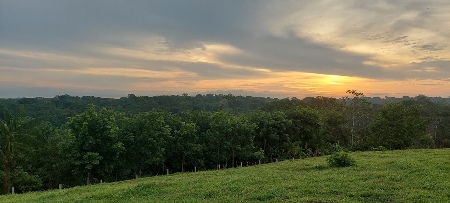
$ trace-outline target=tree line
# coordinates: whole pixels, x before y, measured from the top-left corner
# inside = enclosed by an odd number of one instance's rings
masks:
[[[153,108],[139,111],[139,106],[132,102],[141,99],[132,95],[127,100],[130,106],[137,107],[132,111],[121,111],[125,108],[106,105],[86,104],[83,110],[72,114],[59,124],[43,119],[49,117],[30,116],[28,104],[41,112],[45,111],[45,107],[30,103],[3,104],[3,110],[0,114],[0,157],[2,194],[7,194],[13,186],[17,192],[23,192],[58,188],[59,183],[69,187],[80,185],[123,180],[161,174],[235,167],[298,158],[326,155],[343,148],[350,150],[370,150],[450,147],[450,105],[432,102],[424,95],[417,99],[381,104],[373,104],[355,90],[348,90],[349,96],[342,98],[317,97],[300,100],[296,98],[274,99],[223,95],[211,97],[203,96],[209,109],[171,107],[177,111]],[[185,95],[172,97],[188,99],[194,98]],[[197,96],[198,106],[202,105],[200,97]],[[56,111],[64,115],[69,115],[65,111]],[[185,103],[180,102],[180,106],[190,106]],[[74,98],[68,97],[66,101]]]

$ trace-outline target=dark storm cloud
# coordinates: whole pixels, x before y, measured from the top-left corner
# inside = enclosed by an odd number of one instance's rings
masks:
[[[59,43],[76,45],[77,42],[82,43],[101,40],[106,36],[125,34],[138,32],[158,34],[166,37],[174,44],[187,46],[199,40],[209,40],[220,39],[226,36],[239,35],[240,26],[247,12],[246,3],[236,4],[236,1],[149,1],[111,1],[107,0],[89,1],[70,1],[60,0],[54,1],[50,0],[42,1],[22,1],[2,1],[1,27],[5,29],[0,32],[5,39],[52,47],[52,45],[57,47]]]

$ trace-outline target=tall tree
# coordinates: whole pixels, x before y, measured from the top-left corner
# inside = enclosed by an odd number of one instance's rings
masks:
[[[364,99],[364,94],[355,90],[347,90],[346,94],[347,93],[353,96],[352,98],[346,96],[342,100],[347,103],[348,108],[347,112],[350,118],[349,122],[351,138],[350,137],[351,146],[354,147],[356,143],[363,144],[364,140],[364,132],[368,126],[370,115],[371,108],[371,104],[365,97]]]
[[[50,189],[58,188],[58,184],[63,184],[66,186],[72,186],[80,184],[72,173],[72,164],[70,157],[71,146],[73,142],[73,137],[65,127],[57,128],[50,127],[48,123],[40,125],[36,133],[38,144],[34,146],[34,151],[33,155],[28,157],[33,164],[26,164],[36,166],[35,173],[41,177],[45,188]]]
[[[426,119],[420,117],[420,109],[416,106],[410,106],[406,107],[401,103],[391,103],[384,105],[376,115],[370,125],[371,141],[372,146],[383,146],[392,149],[402,149],[412,147],[415,140],[423,139],[426,136],[430,136],[426,134]]]
[[[14,169],[16,160],[17,150],[26,150],[27,148],[26,143],[20,141],[24,141],[23,137],[28,137],[26,130],[34,125],[35,121],[34,119],[27,117],[23,117],[24,111],[23,106],[17,106],[12,114],[4,105],[0,115],[0,163],[3,169],[2,186],[2,194],[6,194],[9,192],[10,182],[10,177],[11,173]]]
[[[292,126],[289,133],[290,135],[290,142],[298,142],[302,143],[302,149],[319,149],[318,142],[320,134],[321,125],[319,113],[318,111],[307,107],[298,107],[293,109],[292,109],[286,113],[288,117],[292,122]]]
[[[248,114],[249,120],[256,125],[255,133],[255,137],[254,141],[255,147],[262,149],[265,157],[271,161],[281,158],[286,150],[282,149],[286,144],[289,138],[289,130],[292,124],[292,121],[288,119],[286,113],[279,111],[267,112],[265,111],[257,110]],[[293,150],[297,146],[292,146]]]
[[[340,146],[349,147],[352,145],[348,136],[349,128],[347,124],[348,117],[344,112],[332,109],[324,110],[320,111],[321,123],[322,125],[320,141],[322,145],[331,144],[339,144]]]
[[[254,151],[253,142],[255,125],[249,122],[243,117],[236,115],[227,113],[220,111],[212,114],[211,121],[211,128],[207,130],[206,135],[210,138],[209,142],[216,148],[215,151],[216,155],[213,160],[218,164],[223,163],[227,163],[231,162],[231,167],[235,167],[236,158],[247,159],[252,155]]]
[[[116,178],[113,175],[116,169],[119,155],[121,153],[125,150],[123,143],[119,138],[120,132],[116,121],[119,116],[117,112],[110,110],[102,109],[98,113],[93,105],[89,105],[84,112],[69,119],[67,125],[71,131],[74,138],[74,140],[71,154],[74,162],[74,166],[77,172],[86,174],[86,183],[90,184],[93,177],[104,180],[113,180]]]
[[[150,174],[158,172],[157,166],[163,164],[165,159],[164,155],[166,150],[164,149],[166,141],[170,135],[171,127],[167,121],[168,112],[154,110],[154,111],[140,113],[129,119],[123,131],[128,141],[125,142],[126,146],[126,153],[122,155],[124,160],[126,158],[126,162],[133,171],[134,177],[137,178],[143,174]]]
[[[199,137],[197,132],[195,123],[185,122],[176,117],[175,123],[172,123],[173,129],[171,135],[166,143],[166,162],[171,162],[171,167],[175,170],[181,170],[183,173],[189,165],[193,170],[193,167],[198,167],[200,168],[204,166],[204,163],[202,155],[204,145],[199,142]]]

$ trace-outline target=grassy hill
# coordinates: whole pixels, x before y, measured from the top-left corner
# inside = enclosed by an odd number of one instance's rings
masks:
[[[357,166],[342,168],[330,168],[326,166],[326,157],[322,157],[305,159],[217,171],[208,171],[193,173],[182,173],[165,176],[152,177],[113,183],[105,183],[98,185],[86,186],[54,191],[38,192],[16,195],[0,196],[0,202],[125,202],[129,203],[134,202],[262,202],[348,202],[450,202],[450,148],[440,150],[417,150],[362,152],[351,153],[352,157],[356,159]]]

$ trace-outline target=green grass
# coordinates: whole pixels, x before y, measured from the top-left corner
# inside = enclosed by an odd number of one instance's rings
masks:
[[[393,151],[359,152],[350,154],[356,161],[356,166],[341,168],[329,168],[326,164],[326,157],[322,157],[280,162],[276,163],[217,171],[208,171],[193,173],[181,173],[165,176],[152,177],[113,183],[106,183],[99,185],[86,186],[60,190],[1,196],[0,202],[125,202],[129,203],[136,202],[283,202],[309,202],[313,203],[350,202],[450,202],[450,148],[439,150],[415,150]]]

